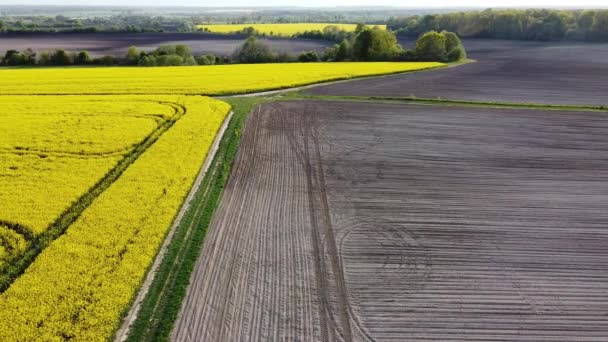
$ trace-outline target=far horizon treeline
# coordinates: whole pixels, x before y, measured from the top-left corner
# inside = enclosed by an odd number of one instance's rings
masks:
[[[340,43],[328,48],[321,55],[314,51],[306,51],[296,55],[274,51],[269,46],[252,35],[230,56],[218,56],[211,54],[194,56],[190,47],[186,45],[163,45],[150,52],[141,51],[135,46],[131,46],[124,57],[105,56],[94,58],[86,51],[70,52],[60,49],[50,52],[43,52],[39,54],[30,48],[23,51],[7,50],[0,63],[3,66],[54,66],[87,65],[166,66],[233,64],[312,62],[375,61],[410,61],[455,62],[466,58],[466,51],[461,41],[455,33],[444,31],[440,32],[430,31],[420,36],[413,50],[404,49],[398,42],[394,33],[377,27],[371,28],[360,24],[354,34],[345,35]]]
[[[387,21],[388,28],[394,31],[399,35],[410,36],[417,36],[422,33],[432,30],[445,30],[454,32],[464,38],[491,38],[521,40],[556,41],[560,40],[581,41],[608,41],[608,10],[565,10],[531,9],[526,10],[514,9],[505,9],[495,10],[489,9],[482,11],[475,11],[393,18]]]
[[[254,13],[236,17],[225,16],[220,13],[200,15],[193,14],[189,16],[159,15],[152,16],[123,14],[106,17],[102,16],[89,17],[85,16],[72,17],[60,15],[54,16],[37,15],[19,16],[0,16],[0,34],[7,33],[112,33],[167,32],[200,32],[196,25],[204,23],[262,23],[325,22],[345,23],[362,22],[372,25],[386,24],[390,30],[395,31],[398,35],[416,36],[431,30],[456,32],[460,37],[552,41],[564,40],[575,41],[608,41],[608,9],[488,9],[481,11],[466,11],[438,13],[425,15],[424,11],[396,12],[384,11],[382,16],[368,17],[364,15],[332,16],[325,15],[321,12],[311,15],[304,13],[289,16],[283,12],[268,14]],[[303,33],[302,37],[333,40],[333,38],[318,32]],[[419,14],[410,16],[406,13]]]

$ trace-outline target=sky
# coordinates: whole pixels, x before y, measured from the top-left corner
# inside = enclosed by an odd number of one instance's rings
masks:
[[[224,0],[220,1],[214,0],[101,0],[89,0],[85,1],[79,0],[0,0],[0,5],[16,4],[23,5],[85,5],[148,6],[199,6],[203,7],[248,6],[252,7],[267,6],[297,6],[308,7],[357,6],[390,6],[427,8],[432,7],[538,7],[608,7],[608,0],[582,0],[578,1],[566,0],[451,0],[355,0],[348,1],[342,0]]]

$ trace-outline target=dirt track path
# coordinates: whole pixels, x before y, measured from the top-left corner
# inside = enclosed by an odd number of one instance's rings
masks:
[[[114,339],[117,342],[125,341],[128,337],[130,327],[136,319],[142,304],[154,280],[155,275],[166,253],[175,231],[181,222],[184,216],[191,206],[193,198],[199,189],[219,147],[220,142],[229,123],[234,113],[231,111],[224,120],[210,148],[206,158],[192,187],[173,223],[147,275],[137,294],[132,306],[123,319],[120,329],[116,333]]]
[[[608,118],[604,113],[581,113],[529,110],[445,107],[360,103],[298,101],[267,104],[249,116],[231,177],[213,221],[173,333],[174,341],[363,341],[412,340],[605,341],[608,337]]]

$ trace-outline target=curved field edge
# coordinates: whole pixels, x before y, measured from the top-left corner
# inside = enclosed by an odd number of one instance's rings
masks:
[[[98,197],[113,184],[128,167],[132,164],[170,128],[184,113],[184,109],[176,105],[171,105],[175,111],[175,115],[160,122],[155,130],[154,130],[141,141],[132,146],[130,151],[121,159],[100,179],[90,188],[81,195],[58,216],[42,234],[35,235],[30,232],[26,234],[22,234],[27,240],[29,245],[26,251],[10,259],[6,266],[0,268],[0,293],[6,291],[11,285],[35,260],[38,255],[55,240],[65,233],[69,226],[75,222],[80,216],[93,202]],[[9,222],[5,222],[5,225],[16,225],[16,223]]]
[[[147,270],[194,181],[218,129],[230,107],[221,101],[199,97],[181,97],[188,112],[146,151],[105,191],[95,201],[67,231],[40,254],[34,263],[0,297],[0,340],[63,340],[74,339],[92,341],[107,341],[116,330],[122,316],[132,301]]]
[[[285,89],[342,80],[415,72],[455,65],[435,62],[349,62],[331,63],[321,63],[245,64],[184,67],[154,67],[150,68],[136,67],[64,68],[34,70],[30,69],[10,69],[0,70],[0,95],[95,95],[142,94],[150,95],[157,94],[220,96],[233,95]],[[30,80],[25,83],[20,80],[25,79]]]
[[[218,149],[201,185],[192,200],[192,204],[177,228],[168,248],[167,253],[163,259],[135,320],[131,326],[127,341],[165,341],[169,340],[171,332],[182,306],[191,275],[203,245],[206,234],[214,212],[219,203],[225,185],[230,174],[240,139],[241,132],[246,118],[253,107],[270,99],[260,97],[254,98],[227,98],[221,99],[231,105],[234,114],[220,142]]]

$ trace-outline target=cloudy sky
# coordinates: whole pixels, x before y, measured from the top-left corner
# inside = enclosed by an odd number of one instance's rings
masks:
[[[4,4],[39,5],[115,5],[126,6],[130,5],[143,6],[201,6],[205,7],[226,6],[302,6],[310,7],[321,6],[381,6],[428,7],[546,7],[608,7],[608,0],[582,0],[578,1],[566,0],[443,0],[411,0],[407,1],[401,0],[352,0],[348,1],[342,0],[224,0],[220,1],[198,0],[91,0],[83,1],[79,0],[0,0],[0,6]]]

